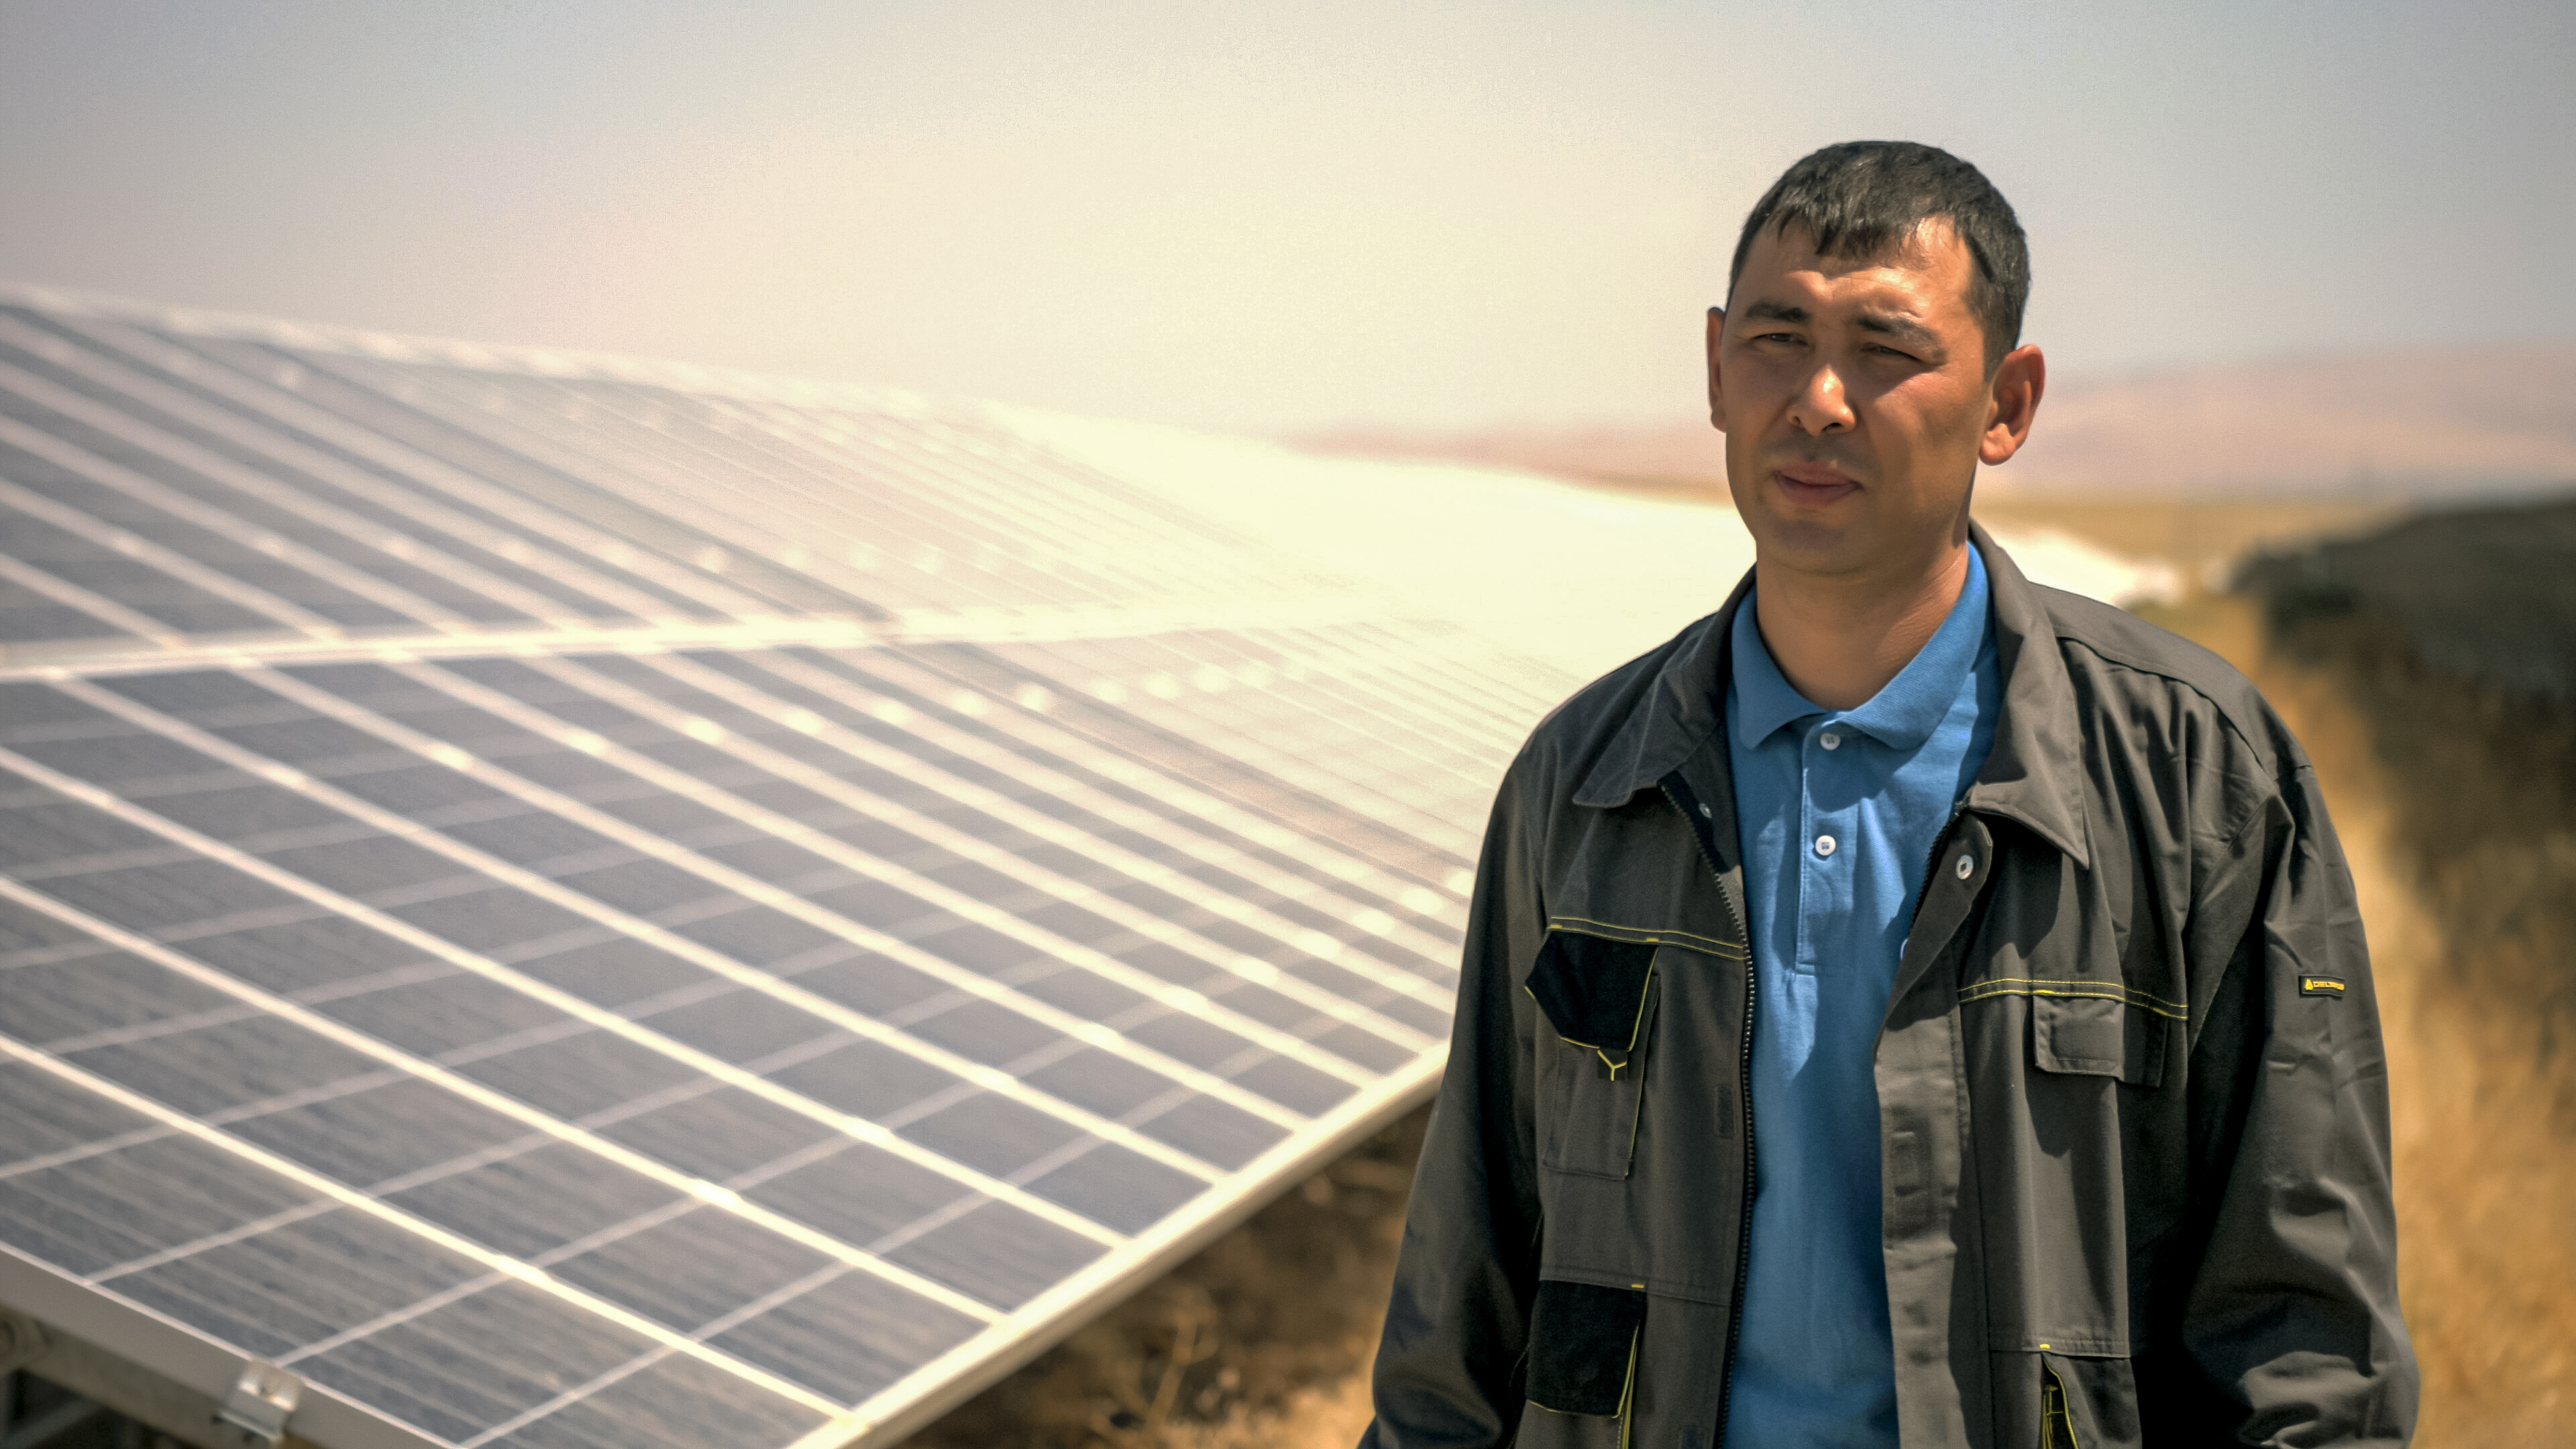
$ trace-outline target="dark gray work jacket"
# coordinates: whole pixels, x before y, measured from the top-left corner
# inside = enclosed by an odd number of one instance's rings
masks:
[[[2004,700],[1991,756],[1933,851],[1876,1050],[1884,1252],[1903,1443],[1909,1446],[2397,1445],[2411,1432],[2418,1379],[2396,1299],[2385,1063],[2355,892],[2308,761],[2252,685],[2217,657],[2104,604],[2031,584],[1979,528],[1990,579]],[[1722,706],[1732,617],[1751,580],[1719,612],[1580,692],[1540,724],[1501,784],[1474,891],[1451,1054],[1424,1148],[1376,1371],[1371,1449],[1586,1445],[1704,1449],[1721,1437],[1756,1170],[1748,1050],[1757,1012]]]

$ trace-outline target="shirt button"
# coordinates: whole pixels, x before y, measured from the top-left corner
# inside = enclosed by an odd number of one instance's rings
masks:
[[[1703,802],[1699,807],[1700,812],[1704,818],[1709,818],[1713,819],[1713,813],[1712,808]]]
[[[1823,748],[1829,751],[1838,749],[1841,742],[1841,736],[1836,733],[1828,732],[1819,736],[1819,742]]]
[[[1971,854],[1964,853],[1958,857],[1955,866],[1955,871],[1958,878],[1964,880],[1970,878],[1974,871],[1974,860]]]
[[[1829,857],[1833,855],[1837,847],[1835,839],[1829,834],[1817,836],[1814,846],[1816,854],[1820,857]]]

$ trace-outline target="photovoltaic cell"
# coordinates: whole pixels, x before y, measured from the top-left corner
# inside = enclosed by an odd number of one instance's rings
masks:
[[[334,1444],[808,1446],[887,1442],[1031,1353],[1429,1090],[1442,1061],[1465,896],[1488,795],[1520,732],[1566,682],[1215,526],[973,407],[656,367],[165,316],[29,296],[0,306],[0,1301],[40,1295],[111,1347],[153,1324],[292,1371],[344,1414]]]

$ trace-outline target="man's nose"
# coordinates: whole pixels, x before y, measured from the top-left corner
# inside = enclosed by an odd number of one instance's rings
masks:
[[[1848,406],[1845,388],[1835,370],[1830,365],[1820,365],[1810,375],[1791,401],[1789,413],[1792,423],[1813,437],[1850,429],[1856,421]]]

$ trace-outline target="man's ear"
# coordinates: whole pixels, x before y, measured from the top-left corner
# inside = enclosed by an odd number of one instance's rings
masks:
[[[1713,306],[1708,309],[1706,328],[1706,365],[1711,424],[1719,431],[1725,431],[1719,356],[1720,340],[1724,322],[1724,312],[1721,307]]]
[[[2046,363],[2037,345],[2024,345],[2009,353],[1998,366],[1990,384],[1989,423],[1980,441],[1979,460],[1987,466],[2001,465],[2015,455],[2027,440],[2046,385]]]

